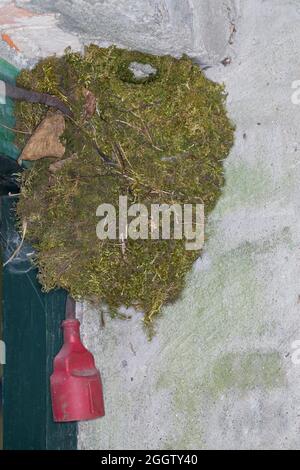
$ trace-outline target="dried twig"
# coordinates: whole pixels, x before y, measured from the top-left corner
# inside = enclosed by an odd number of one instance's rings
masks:
[[[23,131],[13,128],[12,128],[1,123],[0,122],[0,126],[4,128],[12,131],[18,133],[24,134],[31,135],[31,132],[27,131]]]
[[[68,116],[72,116],[73,114],[69,107],[63,103],[60,99],[55,96],[49,94],[43,93],[38,92],[17,87],[9,83],[5,82],[5,91],[7,96],[16,100],[43,104],[55,108],[59,110],[64,114]]]

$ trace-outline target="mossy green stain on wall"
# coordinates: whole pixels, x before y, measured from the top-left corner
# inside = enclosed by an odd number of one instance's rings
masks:
[[[243,207],[256,207],[256,204],[264,203],[268,196],[274,189],[274,181],[271,170],[264,162],[259,162],[254,166],[242,161],[231,165],[230,172],[226,172],[226,183],[223,196],[218,203],[216,212],[218,216],[222,216],[230,212],[236,208]]]
[[[250,353],[229,353],[222,356],[216,361],[211,372],[207,377],[207,389],[216,399],[221,394],[232,389],[242,394],[255,388],[272,389],[283,386],[285,382],[285,375],[283,370],[281,358],[278,352],[263,353],[261,352],[252,352]]]
[[[186,449],[205,448],[205,435],[201,413],[202,406],[212,407],[225,396],[232,393],[238,397],[244,397],[253,390],[260,390],[271,391],[285,386],[286,380],[280,355],[276,352],[262,352],[258,351],[246,353],[228,353],[215,360],[211,371],[204,375],[203,381],[197,382],[192,376],[188,382],[187,377],[177,383],[171,405],[173,416],[172,420],[174,432],[173,440],[169,439],[161,445],[163,449],[172,449],[177,448]]]
[[[209,417],[217,406],[221,406],[221,400],[235,396],[246,399],[253,390],[269,392],[285,387],[286,383],[286,375],[281,355],[274,350],[253,350],[249,346],[246,351],[240,352],[231,345],[247,344],[252,339],[258,342],[260,336],[265,334],[266,330],[270,331],[270,324],[264,314],[270,308],[266,303],[263,284],[257,282],[257,261],[261,256],[259,246],[254,243],[244,243],[236,249],[223,253],[221,247],[217,247],[209,269],[202,271],[196,270],[189,275],[188,285],[183,294],[182,300],[164,312],[165,320],[169,315],[168,329],[159,329],[159,337],[162,342],[159,358],[159,367],[154,369],[154,374],[157,378],[155,389],[160,390],[173,390],[169,403],[172,418],[172,428],[181,432],[174,432],[174,439],[166,442],[164,448],[205,448],[204,415]],[[185,313],[183,326],[179,321]],[[255,327],[249,330],[249,325],[254,323]],[[171,315],[177,320],[171,323]]]

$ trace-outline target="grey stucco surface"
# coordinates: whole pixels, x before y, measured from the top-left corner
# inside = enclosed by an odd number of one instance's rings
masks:
[[[216,208],[207,222],[208,239],[203,254],[188,277],[186,288],[180,301],[165,309],[157,324],[157,335],[148,343],[139,315],[129,321],[111,320],[106,316],[103,328],[97,311],[86,305],[78,306],[78,315],[82,321],[84,342],[94,354],[103,378],[107,415],[99,420],[81,423],[79,427],[79,448],[84,449],[190,449],[196,448],[257,449],[268,448],[299,449],[300,413],[300,365],[293,364],[293,342],[300,339],[300,251],[299,197],[300,153],[299,106],[292,104],[292,82],[300,79],[300,8],[298,0],[195,1],[148,0],[136,1],[23,1],[16,2],[21,6],[43,12],[59,13],[57,20],[65,33],[65,45],[75,37],[79,47],[86,42],[111,43],[159,53],[188,53],[201,61],[216,64],[227,55],[232,61],[227,67],[216,65],[205,72],[211,79],[225,83],[228,94],[228,111],[236,126],[236,144],[225,162],[226,185]],[[230,45],[231,22],[235,22],[237,31]]]
[[[228,45],[227,40],[230,34],[229,23],[236,16],[235,1],[231,0],[136,0],[77,0],[73,1],[57,0],[20,0],[15,3],[20,6],[25,6],[39,13],[48,12],[60,13],[59,21],[63,28],[70,32],[75,32],[88,42],[92,40],[101,44],[116,44],[124,47],[142,50],[158,54],[168,54],[179,55],[185,53],[209,63],[213,63],[223,58]]]
[[[232,62],[228,67],[219,66],[208,70],[207,74],[213,79],[225,83],[228,93],[228,110],[237,127],[235,146],[225,163],[226,185],[222,196],[207,225],[209,237],[202,257],[189,277],[182,300],[166,309],[157,326],[157,334],[152,343],[148,344],[138,321],[128,322],[109,321],[102,331],[96,313],[88,309],[83,316],[85,340],[97,354],[98,362],[104,377],[107,416],[98,422],[80,423],[80,448],[150,448],[170,449],[219,448],[226,449],[299,448],[300,406],[300,366],[292,363],[292,343],[299,338],[299,281],[300,275],[299,252],[299,145],[300,133],[298,124],[300,108],[291,102],[292,82],[298,79],[300,72],[299,48],[300,44],[299,20],[300,10],[296,1],[246,1],[242,3],[232,55]]]

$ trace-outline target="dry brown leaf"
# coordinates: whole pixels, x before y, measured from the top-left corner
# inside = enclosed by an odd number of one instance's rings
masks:
[[[63,114],[59,111],[53,112],[49,111],[46,116],[41,122],[32,135],[25,146],[18,160],[28,160],[32,161],[47,157],[62,158],[65,152],[65,147],[59,140],[65,129],[65,120]]]
[[[85,99],[84,112],[84,117],[85,119],[89,119],[95,114],[96,110],[96,105],[97,101],[95,95],[89,90],[84,88],[83,90],[83,94]]]

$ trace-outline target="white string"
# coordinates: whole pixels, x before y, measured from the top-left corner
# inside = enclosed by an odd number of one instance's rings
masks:
[[[20,243],[8,260],[4,263],[3,262],[3,267],[4,267],[8,264],[17,256],[21,249],[24,242],[25,237],[27,228],[27,222],[25,219],[23,222],[23,231],[21,241]]]

